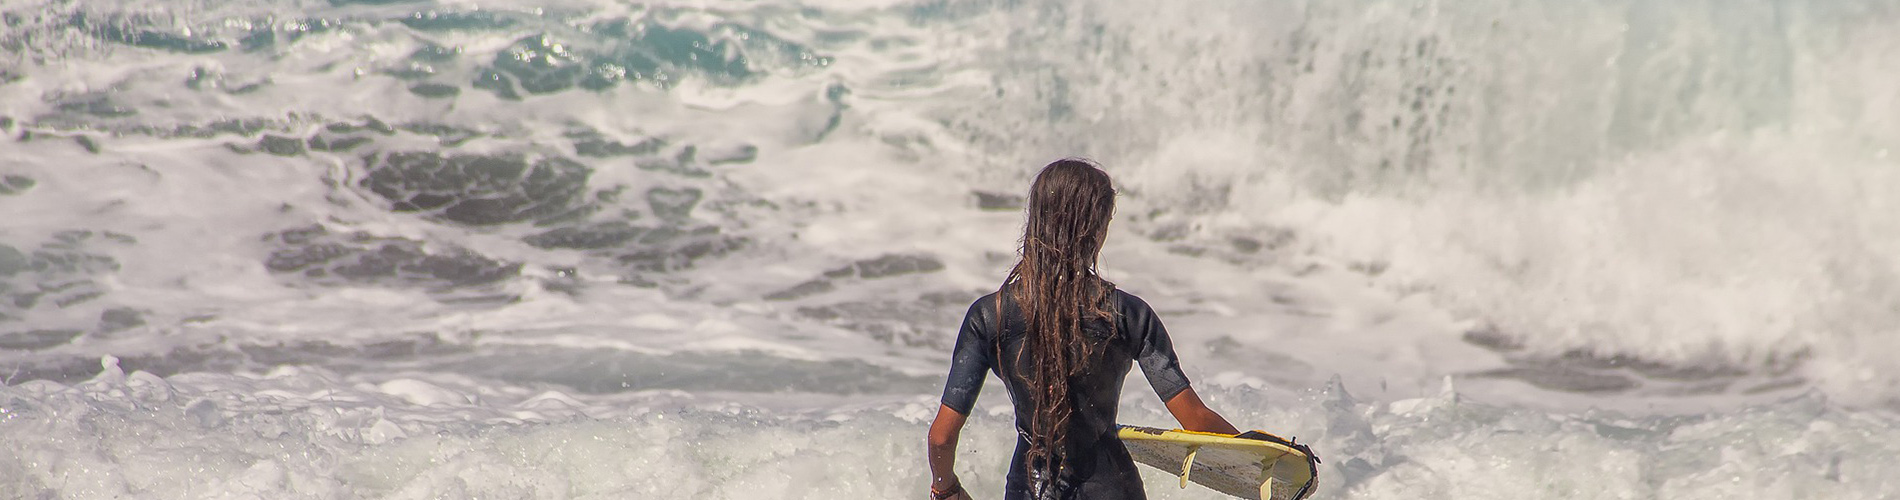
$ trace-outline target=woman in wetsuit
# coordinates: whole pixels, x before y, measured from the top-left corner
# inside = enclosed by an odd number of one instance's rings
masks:
[[[1200,401],[1181,370],[1165,329],[1149,305],[1098,276],[1095,267],[1114,208],[1115,192],[1106,173],[1084,160],[1064,159],[1045,166],[1031,186],[1019,260],[998,290],[973,302],[961,326],[939,411],[930,429],[928,443],[932,499],[969,499],[953,469],[957,439],[988,372],[993,370],[1006,386],[1015,410],[1016,448],[1006,479],[1005,500],[1145,499],[1135,464],[1115,433],[1117,406],[1124,378],[1133,363],[1139,363],[1150,385],[1184,429],[1237,434],[1238,430]]]

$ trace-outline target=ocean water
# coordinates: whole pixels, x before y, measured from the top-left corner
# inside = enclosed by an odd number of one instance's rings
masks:
[[[927,484],[922,448],[960,313],[1012,264],[1023,189],[1040,164],[1074,154],[1103,162],[1122,191],[1103,272],[1160,310],[1197,390],[1235,424],[1299,437],[1323,457],[1319,498],[1900,498],[1900,262],[1900,1],[1750,1],[766,0],[651,3],[352,0],[120,1],[8,0],[0,14],[0,498],[918,498]],[[958,469],[978,498],[998,496],[1011,441],[1007,398],[992,382],[965,433]],[[1174,426],[1138,376],[1122,402],[1126,423]],[[1147,470],[1151,498],[1217,498]]]

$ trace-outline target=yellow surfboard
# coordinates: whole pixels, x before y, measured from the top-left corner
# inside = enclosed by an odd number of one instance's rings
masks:
[[[1237,434],[1220,434],[1122,425],[1117,434],[1135,461],[1181,477],[1183,489],[1190,481],[1232,496],[1256,500],[1302,500],[1317,488],[1317,457],[1307,446],[1260,431]]]

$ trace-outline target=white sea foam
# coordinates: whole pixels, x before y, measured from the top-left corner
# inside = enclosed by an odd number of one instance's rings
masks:
[[[1017,163],[1080,151],[1104,156],[1130,193],[1128,222],[1139,232],[1206,250],[1239,238],[1281,246],[1267,260],[1305,252],[1361,269],[1396,294],[1423,294],[1482,331],[1546,356],[1581,355],[1752,370],[1797,369],[1843,400],[1890,405],[1895,374],[1876,353],[1892,350],[1900,229],[1889,216],[1900,181],[1894,174],[1896,89],[1874,84],[1895,62],[1882,54],[1900,43],[1874,21],[1893,9],[1877,2],[1761,3],[1713,15],[1710,6],[1528,2],[1434,3],[1251,3],[1220,19],[1174,20],[1169,15],[1196,12],[1145,2],[1119,2],[1098,8],[1073,5],[980,17],[1013,33],[1036,33],[1044,50],[1022,51],[1003,37],[975,38],[969,45],[998,61],[994,105],[943,110],[975,140]]]
[[[0,45],[20,48],[0,65],[0,150],[0,442],[0,491],[22,498],[743,498],[891,498],[917,495],[924,483],[921,444],[959,314],[1007,270],[1020,218],[1014,198],[1040,162],[1078,153],[1102,160],[1123,190],[1104,272],[1160,310],[1197,388],[1233,421],[1310,441],[1325,459],[1322,495],[1350,497],[1605,498],[1894,498],[1893,334],[1900,233],[1892,218],[1900,148],[1891,5],[1876,2],[1722,5],[1539,2],[1116,2],[676,2],[669,5],[325,2],[10,3]],[[974,491],[1000,491],[1012,416],[1001,386],[991,384],[965,434],[961,468]],[[1124,422],[1170,425],[1138,374],[1124,397]],[[1212,498],[1148,470],[1153,498]],[[614,33],[624,22],[658,38]]]
[[[768,492],[788,498],[886,498],[908,496],[923,480],[917,431],[934,401],[922,397],[826,411],[764,411],[746,404],[707,398],[665,403],[666,394],[630,394],[605,398],[495,390],[492,384],[398,379],[376,384],[319,370],[284,370],[262,375],[189,375],[167,379],[109,369],[107,374],[75,386],[36,382],[1,389],[3,419],[13,450],[2,482],[26,497],[97,498],[127,495],[157,497],[437,497],[604,498],[645,495],[669,498],[745,498]],[[1271,422],[1307,442],[1324,443],[1322,477],[1328,486],[1365,498],[1414,497],[1421,494],[1485,498],[1620,498],[1651,495],[1677,498],[1777,497],[1884,498],[1894,494],[1893,443],[1863,436],[1888,431],[1892,418],[1837,410],[1817,396],[1804,396],[1732,414],[1685,417],[1629,417],[1607,414],[1558,415],[1505,409],[1467,401],[1451,391],[1388,403],[1357,402],[1338,387],[1300,394],[1213,385],[1204,388],[1235,419]],[[1007,460],[1009,416],[979,414],[964,438],[965,483],[982,492],[1000,488],[1000,468],[979,466]],[[1154,498],[1214,498],[1204,490],[1177,490],[1158,472],[1146,471]],[[1160,423],[1159,404],[1130,400],[1124,420]],[[416,402],[419,391],[442,397]]]

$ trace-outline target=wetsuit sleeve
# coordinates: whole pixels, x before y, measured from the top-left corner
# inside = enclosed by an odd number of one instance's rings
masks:
[[[1122,313],[1127,334],[1135,343],[1136,359],[1151,386],[1164,403],[1190,387],[1188,379],[1182,371],[1170,338],[1159,318],[1148,304],[1133,295],[1125,295]]]
[[[989,335],[985,335],[988,323],[982,310],[985,300],[979,299],[967,311],[952,352],[951,367],[941,400],[943,405],[964,415],[969,415],[982,388],[986,374],[991,366],[990,357]]]

